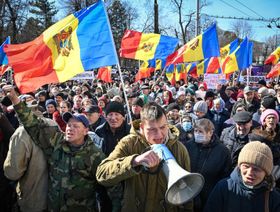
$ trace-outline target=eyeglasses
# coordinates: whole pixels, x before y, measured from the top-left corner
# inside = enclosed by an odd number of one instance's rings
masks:
[[[192,108],[192,106],[185,106],[185,108]]]

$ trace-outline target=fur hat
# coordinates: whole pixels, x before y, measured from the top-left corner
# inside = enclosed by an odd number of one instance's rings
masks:
[[[270,175],[272,171],[273,167],[273,158],[272,153],[269,147],[265,144],[258,141],[254,141],[246,144],[242,149],[239,155],[238,160],[238,166],[239,166],[243,163],[247,163],[255,165],[259,167],[265,171],[267,175]]]
[[[279,121],[279,116],[276,110],[270,109],[266,109],[261,115],[260,120],[262,125],[264,125],[265,119],[268,115],[274,115],[276,118],[276,123],[280,122]]]

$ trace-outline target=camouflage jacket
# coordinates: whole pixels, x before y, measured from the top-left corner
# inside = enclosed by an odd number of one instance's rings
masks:
[[[97,184],[95,175],[98,164],[105,158],[103,153],[95,147],[89,136],[87,136],[84,145],[78,149],[72,150],[64,137],[64,133],[60,132],[58,127],[49,126],[40,118],[35,116],[25,105],[24,103],[20,103],[14,106],[20,120],[35,143],[41,147],[46,156],[49,170],[48,207],[48,211],[95,211],[95,192]]]

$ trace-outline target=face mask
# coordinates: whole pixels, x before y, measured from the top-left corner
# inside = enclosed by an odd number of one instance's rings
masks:
[[[206,141],[207,139],[205,135],[201,133],[194,133],[195,142],[198,143],[202,143]]]
[[[190,122],[183,122],[182,125],[182,129],[186,132],[190,131],[192,128],[192,123]]]

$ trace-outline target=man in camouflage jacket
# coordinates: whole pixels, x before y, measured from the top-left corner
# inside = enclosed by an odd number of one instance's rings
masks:
[[[85,116],[80,114],[74,115],[70,113],[66,113],[63,115],[63,119],[67,124],[65,134],[59,131],[58,127],[48,126],[40,118],[35,116],[31,111],[24,103],[20,101],[12,86],[9,85],[3,88],[3,89],[12,102],[19,118],[19,119],[35,143],[41,147],[46,156],[49,170],[48,206],[48,211],[66,211],[70,212],[85,211],[95,211],[95,192],[97,184],[96,177],[95,177],[97,166],[105,156],[101,151],[97,149],[91,139],[87,135],[89,123]]]

